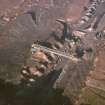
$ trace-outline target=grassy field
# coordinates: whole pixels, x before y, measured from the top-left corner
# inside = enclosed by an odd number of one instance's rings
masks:
[[[20,74],[21,66],[20,65],[12,64],[8,65],[10,64],[0,64],[0,78],[9,82],[11,82],[17,84],[19,82],[20,78]]]
[[[100,90],[88,87],[86,87],[82,92],[82,97],[80,101],[82,102],[80,102],[81,104],[82,105],[82,104],[85,105],[105,105],[105,92]]]

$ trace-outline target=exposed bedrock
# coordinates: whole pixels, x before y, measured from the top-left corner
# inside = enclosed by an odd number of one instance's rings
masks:
[[[34,42],[32,41],[39,40],[45,40],[49,39],[50,35],[49,36],[50,31],[51,33],[52,27],[56,27],[55,24],[56,24],[55,21],[57,18],[62,17],[62,19],[65,15],[66,5],[64,7],[60,7],[60,3],[58,6],[52,7],[47,8],[38,6],[33,6],[31,9],[19,16],[14,20],[13,20],[8,23],[4,23],[6,22],[1,20],[1,24],[0,28],[1,32],[0,39],[0,61],[1,71],[0,76],[6,79],[7,79],[11,78],[12,79],[12,75],[14,79],[14,77],[17,77],[19,70],[19,68],[23,65],[24,65],[26,58],[27,58],[30,47],[30,45]],[[11,74],[11,76],[10,77],[7,75]],[[12,72],[8,72],[9,69]],[[58,11],[60,12],[57,12]]]
[[[11,21],[7,22],[1,19],[0,22],[0,91],[5,87],[3,92],[2,90],[3,97],[1,94],[0,93],[1,101],[3,99],[6,105],[8,104],[13,105],[13,104],[20,105],[36,105],[34,104],[41,105],[70,105],[72,99],[72,102],[76,100],[73,99],[77,99],[81,89],[84,85],[84,84],[86,77],[93,66],[93,61],[95,56],[98,51],[96,48],[98,42],[101,43],[101,39],[99,40],[95,38],[95,32],[89,32],[83,39],[83,45],[86,49],[87,46],[92,48],[94,52],[92,56],[87,60],[80,60],[80,62],[76,63],[70,61],[66,62],[64,60],[65,64],[63,70],[54,70],[38,79],[32,86],[28,86],[20,83],[20,72],[21,68],[26,62],[30,55],[30,48],[33,42],[37,40],[43,41],[47,41],[52,43],[55,41],[54,40],[51,36],[51,32],[55,30],[56,31],[58,31],[62,28],[59,23],[56,22],[56,19],[60,18],[61,19],[69,18],[69,16],[72,10],[73,17],[71,15],[71,20],[69,20],[75,22],[73,21],[77,20],[77,16],[79,19],[80,15],[81,14],[76,14],[76,12],[81,13],[83,7],[84,7],[86,0],[81,0],[80,4],[79,5],[81,6],[80,11],[76,4],[77,0],[55,0],[47,2],[47,0],[43,0],[43,2],[39,2],[39,4],[35,5],[38,0],[36,1],[32,0],[33,3],[36,3],[31,7],[25,10],[26,11],[15,18],[17,19],[12,19]],[[7,96],[12,98],[8,99]],[[58,65],[62,66],[62,63]],[[8,92],[10,88],[11,92]],[[71,6],[72,4],[76,6]],[[13,92],[12,94],[10,93]]]

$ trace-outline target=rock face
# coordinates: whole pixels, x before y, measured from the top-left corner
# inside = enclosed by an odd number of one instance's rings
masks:
[[[92,66],[92,63],[90,62],[83,62],[85,61],[81,62],[77,64],[76,64],[72,62],[68,62],[68,63],[64,68],[62,72],[56,82],[55,85],[56,88],[60,88],[64,89],[64,93],[62,93],[66,96],[67,96],[74,101],[80,92],[80,89],[84,87],[84,83],[87,75],[88,75],[89,71]]]
[[[3,95],[0,94],[1,99],[4,102],[0,101],[1,105],[5,104],[8,105],[6,104],[14,105],[12,104],[21,105],[19,104],[26,105],[36,105],[34,104],[41,105],[69,105],[73,103],[78,97],[77,97],[88,74],[91,69],[93,62],[93,58],[86,60],[82,60],[78,63],[76,63],[69,61],[67,63],[64,67],[62,71],[60,70],[56,70],[52,71],[48,74],[44,75],[40,78],[33,84],[30,87],[30,84],[27,85],[22,83],[20,80],[21,78],[20,72],[21,68],[27,61],[30,55],[30,48],[32,43],[37,40],[54,43],[54,39],[52,38],[51,33],[53,31],[58,31],[58,35],[61,31],[61,27],[62,28],[57,22],[56,24],[56,19],[61,18],[61,19],[70,18],[69,21],[74,22],[80,18],[80,14],[83,9],[84,5],[86,5],[87,1],[88,0],[80,0],[80,2],[75,1],[77,0],[28,0],[24,1],[18,0],[20,1],[14,1],[13,6],[8,7],[5,10],[6,13],[4,14],[1,6],[0,30],[0,90],[2,94]],[[87,34],[86,36],[83,40],[83,42],[85,42],[84,46],[87,46],[87,44],[92,47],[94,51],[97,51],[96,48],[95,44],[98,42],[95,37],[95,32],[88,32],[87,30]],[[81,8],[76,8],[77,4],[78,2]],[[5,0],[1,2],[5,5]],[[17,7],[12,8],[15,4],[16,6]],[[77,12],[71,12],[73,11],[71,10],[75,11]],[[12,94],[9,91],[11,90]],[[5,87],[4,89],[3,91],[3,87]],[[70,16],[68,15],[73,14]],[[62,66],[62,64],[59,65]],[[12,1],[7,1],[10,2]],[[9,8],[9,13],[8,11]],[[7,97],[12,97],[10,98]]]
[[[31,43],[36,40],[38,39],[42,40],[46,40],[49,36],[50,30],[52,30],[52,26],[54,26],[55,22],[56,19],[65,16],[65,11],[67,8],[65,3],[65,5],[62,9],[61,4],[63,4],[64,3],[58,4],[60,3],[55,4],[58,6],[53,5],[55,6],[46,7],[46,5],[44,5],[44,0],[43,2],[39,2],[38,1],[37,6],[33,6],[28,10],[25,8],[21,8],[26,12],[21,15],[16,17],[16,19],[14,19],[11,21],[8,22],[8,24],[5,20],[1,19],[1,26],[0,45],[0,64],[2,73],[0,73],[2,78],[8,78],[9,80],[13,79],[7,76],[14,72],[14,75],[16,76],[10,75],[14,77],[15,77],[19,78],[15,74],[15,69],[17,74],[17,71],[19,72],[21,71],[16,70],[18,69],[23,65],[24,65],[26,58],[27,58]],[[10,67],[11,73],[10,71],[8,75],[8,70]],[[7,7],[8,10],[13,11],[10,9],[12,8]],[[16,3],[18,7],[21,4]],[[8,15],[8,18],[11,18],[11,16]],[[17,65],[16,69],[15,68],[16,64]],[[6,75],[6,77],[1,75]],[[7,13],[7,10],[4,11]],[[28,5],[26,2],[26,6]],[[58,10],[59,12],[59,13],[57,12]],[[4,1],[3,2],[5,5]],[[49,1],[48,3],[50,3]],[[11,5],[9,6],[11,7]],[[32,15],[31,13],[32,11]],[[12,12],[11,14],[13,14]],[[36,21],[35,19],[36,17]],[[18,14],[18,11],[17,12]]]
[[[64,18],[66,14],[66,10],[71,6],[71,3],[72,1],[67,0],[66,2],[62,0],[62,1],[56,0],[52,2],[52,1],[43,0],[43,2],[34,0],[32,1],[33,5],[32,6],[29,0],[23,2],[23,1],[20,0],[19,2],[15,1],[14,1],[12,6],[11,1],[7,1],[9,2],[9,6],[6,6],[5,4],[6,0],[4,1],[2,1],[1,4],[4,3],[2,4],[6,7],[5,9],[5,13],[7,14],[2,14],[3,8],[2,6],[1,12],[2,16],[1,17],[1,25],[0,46],[0,67],[1,65],[3,75],[6,74],[6,79],[7,77],[9,80],[8,75],[8,73],[5,73],[9,70],[7,69],[10,68],[12,73],[15,72],[15,68],[12,69],[13,65],[15,67],[14,65],[17,65],[16,70],[17,71],[18,71],[17,68],[20,68],[24,63],[28,55],[29,47],[30,49],[30,44],[34,41],[38,39],[43,40],[45,40],[51,39],[49,35],[49,33],[55,28],[59,26],[54,21],[58,18]],[[18,15],[15,20],[14,10]],[[29,8],[28,9],[28,5],[31,5],[31,7]],[[18,78],[15,74],[13,77],[17,77]],[[73,2],[74,4],[75,5],[77,3]],[[12,17],[10,16],[13,15]],[[5,76],[3,76],[4,77],[5,79]],[[52,40],[48,40],[50,41]],[[20,11],[21,10],[23,11]],[[2,77],[2,74],[1,75]]]

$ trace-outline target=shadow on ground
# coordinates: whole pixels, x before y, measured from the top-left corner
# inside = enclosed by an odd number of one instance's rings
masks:
[[[62,95],[63,91],[62,89],[56,89],[56,91],[53,87],[54,83],[58,77],[61,71],[62,70],[58,71],[55,70],[50,73],[46,75],[45,75],[38,79],[35,83],[31,84],[31,86],[27,86],[26,84],[21,83],[17,85],[13,85],[13,84],[9,82],[5,82],[4,80],[0,80],[0,105],[9,105],[7,104],[12,105],[72,105],[69,98],[66,97]]]

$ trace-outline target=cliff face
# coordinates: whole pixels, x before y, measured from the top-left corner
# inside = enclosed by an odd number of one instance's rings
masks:
[[[60,26],[56,24],[55,21],[57,18],[61,18],[64,19],[65,17],[67,18],[66,14],[68,14],[67,12],[69,9],[72,13],[72,10],[77,11],[77,9],[73,6],[70,5],[80,5],[81,7],[82,8],[85,3],[85,1],[81,0],[80,4],[79,4],[75,1],[58,1],[60,0],[48,1],[47,0],[39,1],[34,0],[32,1],[28,0],[24,1],[12,1],[14,2],[8,1],[8,6],[6,2],[6,0],[5,1],[1,1],[1,27],[0,25],[1,29],[0,42],[1,43],[0,48],[0,57],[1,75],[1,77],[3,73],[3,77],[8,78],[13,78],[11,76],[19,78],[15,75],[18,71],[17,69],[21,68],[22,65],[24,65],[26,59],[30,48],[30,44],[34,41],[38,39],[43,40],[47,40],[51,41],[51,38],[49,38],[49,35],[52,30],[57,27],[59,27]],[[9,73],[14,72],[14,73],[15,74],[8,77],[8,70],[12,72],[9,72]],[[78,9],[78,13],[81,10],[81,9]],[[16,71],[14,70],[15,68],[16,65]],[[13,66],[13,70],[12,68]],[[4,75],[5,73],[5,77]]]
[[[65,18],[69,18],[68,14],[67,16],[69,9],[73,14],[72,9],[74,10],[76,8],[73,6],[71,7],[72,4],[75,5],[77,1],[65,0],[35,0],[18,0],[13,1],[9,0],[1,0],[0,3],[0,17],[1,15],[0,22],[0,79],[1,77],[0,86],[1,93],[0,96],[0,101],[1,105],[4,104],[25,104],[29,103],[31,105],[37,104],[42,105],[40,104],[51,105],[60,105],[64,103],[68,105],[70,103],[69,99],[65,96],[62,95],[63,90],[56,90],[52,88],[56,80],[60,74],[58,71],[45,76],[38,80],[34,87],[36,87],[35,89],[24,86],[26,87],[25,89],[23,85],[19,84],[20,82],[21,76],[20,71],[23,65],[26,64],[26,61],[29,56],[30,47],[33,42],[34,41],[38,39],[39,40],[48,41],[53,43],[53,39],[49,37],[51,32],[52,31],[60,26],[54,21],[59,18],[63,19]],[[80,5],[82,9],[82,7],[84,3]],[[78,11],[80,11],[79,9],[78,7]],[[32,96],[34,97],[32,100]],[[70,11],[69,14],[71,14]],[[25,96],[25,101],[24,99]]]
[[[1,1],[1,3],[0,5],[4,5],[2,6],[1,7],[1,20],[0,25],[1,23],[0,30],[1,28],[0,43],[0,56],[1,76],[6,79],[7,77],[10,81],[12,78],[17,77],[18,79],[17,75],[19,68],[24,65],[26,59],[31,45],[33,42],[34,41],[38,39],[42,40],[46,40],[48,38],[53,26],[55,27],[55,20],[58,18],[62,17],[62,19],[65,15],[65,12],[67,8],[67,5],[72,5],[69,3],[67,3],[63,1],[62,2],[62,3],[58,1],[53,2],[56,4],[52,5],[50,1],[43,0],[43,2],[39,1],[33,0],[32,3],[28,0],[24,1],[18,0],[20,1],[13,1],[13,4],[12,1],[8,1],[8,6],[6,0],[5,1]],[[3,8],[3,6],[5,7],[7,8]],[[10,71],[12,72],[7,72]],[[10,73],[9,75],[7,74]],[[31,13],[32,11],[32,15]],[[10,77],[11,79],[9,79]],[[62,6],[63,5],[65,6]],[[9,76],[10,75],[12,76]]]
[[[88,29],[82,31],[86,32],[86,36],[82,39],[83,43],[83,47],[87,48],[88,47],[92,47],[93,51],[92,55],[86,55],[87,59],[83,58],[78,62],[74,62],[62,58],[61,61],[63,63],[58,63],[58,66],[54,70],[43,75],[39,78],[31,85],[28,83],[22,84],[25,83],[21,81],[21,69],[24,65],[33,66],[34,60],[30,60],[30,50],[31,46],[34,41],[39,40],[43,42],[47,42],[52,44],[56,44],[56,40],[51,36],[52,32],[57,32],[59,38],[62,32],[61,33],[62,26],[58,22],[57,24],[56,19],[60,18],[61,19],[68,20],[73,24],[77,22],[81,17],[81,13],[83,16],[85,11],[83,6],[87,6],[88,0],[31,0],[13,0],[15,1],[7,0],[1,0],[0,7],[0,35],[0,89],[2,94],[0,94],[0,99],[1,105],[10,103],[8,104],[12,105],[14,104],[18,105],[22,104],[23,105],[61,105],[69,105],[78,100],[82,103],[86,102],[79,97],[81,94],[81,89],[86,88],[83,94],[83,99],[88,88],[92,87],[93,88],[100,89],[104,91],[104,53],[104,39],[97,39],[95,36],[97,31],[101,30],[105,25],[101,23],[104,19],[104,15],[98,26],[98,29],[94,32],[95,31],[90,32]],[[100,17],[104,10],[104,6],[100,6],[100,7],[95,15]],[[63,46],[63,49],[60,49],[61,51],[65,49],[65,46]],[[99,12],[102,8],[102,12],[100,13]],[[79,29],[83,29],[80,26]],[[87,79],[87,75],[90,77]],[[7,4],[8,1],[8,6]]]

